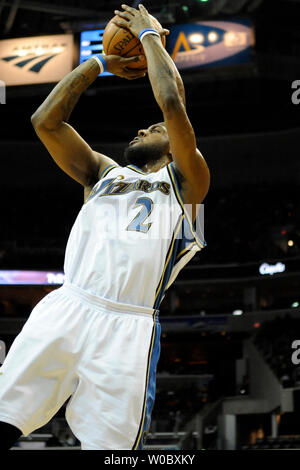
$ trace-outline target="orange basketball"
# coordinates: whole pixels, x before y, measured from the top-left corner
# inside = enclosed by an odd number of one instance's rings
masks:
[[[112,54],[124,57],[130,57],[139,55],[143,55],[145,56],[142,44],[129,30],[118,26],[111,22],[119,17],[116,15],[107,24],[103,34],[103,49],[105,54],[108,55]],[[138,69],[143,69],[147,67],[146,56],[145,59],[136,63],[131,64],[127,68]],[[158,31],[162,27],[156,18],[151,15],[150,16],[155,26]],[[165,36],[161,36],[161,40],[164,47],[166,46],[166,40]]]

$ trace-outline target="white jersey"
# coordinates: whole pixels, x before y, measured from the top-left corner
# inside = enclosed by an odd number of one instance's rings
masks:
[[[114,301],[158,309],[167,288],[173,283],[179,272],[197,252],[205,246],[205,242],[197,236],[189,216],[184,206],[173,164],[170,163],[158,171],[147,174],[134,165],[122,166],[110,165],[104,170],[79,213],[71,231],[67,245],[64,266],[66,281],[94,295]]]

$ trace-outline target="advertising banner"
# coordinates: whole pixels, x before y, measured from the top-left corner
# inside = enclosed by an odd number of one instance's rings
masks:
[[[74,43],[72,34],[54,35],[0,40],[0,78],[7,86],[57,82],[72,70],[73,62],[73,45]]]
[[[175,25],[170,28],[170,34],[168,37],[168,51],[175,63],[178,69],[184,69],[208,66],[222,66],[246,63],[250,62],[250,58],[251,46],[254,45],[254,32],[248,19],[237,21],[203,21],[190,24]]]
[[[60,272],[36,271],[24,270],[0,270],[0,285],[42,285],[63,284],[64,280],[64,273]]]

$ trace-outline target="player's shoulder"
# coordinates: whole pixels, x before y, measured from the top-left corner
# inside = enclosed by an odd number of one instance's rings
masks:
[[[112,177],[113,176],[123,175],[124,176],[140,176],[140,178],[150,179],[162,179],[173,182],[180,186],[181,186],[181,176],[173,162],[170,162],[158,170],[150,172],[146,172],[137,166],[133,164],[129,164],[126,166],[122,166],[115,163],[110,164],[101,169],[99,173],[98,181],[108,176]]]
[[[110,163],[110,164],[103,166],[99,169],[98,177],[98,181],[104,178],[110,173],[114,170],[118,170],[124,168],[122,167],[116,163]]]

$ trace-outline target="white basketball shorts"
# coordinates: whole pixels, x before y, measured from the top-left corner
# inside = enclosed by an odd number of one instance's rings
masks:
[[[20,429],[25,436],[46,424],[70,397],[66,410],[67,422],[85,450],[129,450],[142,449],[143,439],[148,431],[155,395],[156,367],[160,351],[160,327],[158,319],[158,311],[149,308],[119,303],[94,296],[70,284],[66,284],[46,296],[36,305],[22,330],[13,343],[0,371],[0,420],[11,424]]]

